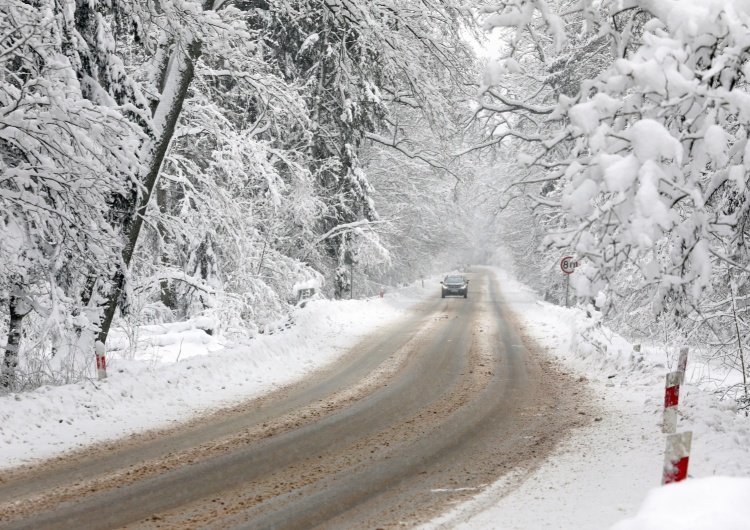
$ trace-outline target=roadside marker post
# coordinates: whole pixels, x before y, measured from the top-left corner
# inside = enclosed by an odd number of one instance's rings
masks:
[[[107,376],[106,367],[105,345],[101,342],[97,341],[95,345],[96,364],[98,380],[106,379]]]
[[[663,432],[667,433],[665,455],[662,480],[662,485],[679,482],[687,478],[687,474],[692,438],[692,432],[686,432],[675,434],[677,421],[677,408],[679,401],[679,392],[680,386],[684,381],[688,355],[688,347],[681,348],[676,371],[668,373],[666,377],[663,428]]]
[[[678,362],[677,370],[681,375],[680,385],[684,382],[684,379],[688,357],[688,347],[684,347],[680,349],[680,354]]]
[[[680,354],[677,366],[677,371],[668,373],[666,377],[664,412],[663,427],[662,432],[671,434],[676,432],[677,414],[677,409],[679,402],[679,395],[680,387],[684,381],[688,355],[688,348],[684,347],[680,349]]]
[[[669,372],[666,377],[664,410],[663,425],[662,432],[671,434],[676,432],[677,414],[677,408],[679,401],[679,396],[680,382],[682,377],[680,372]]]
[[[692,438],[692,432],[683,432],[685,433],[672,434],[667,437],[666,448],[662,481],[662,485],[679,482],[687,478],[687,474]]]

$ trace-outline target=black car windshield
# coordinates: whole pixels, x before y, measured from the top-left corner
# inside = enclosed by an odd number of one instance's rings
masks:
[[[444,283],[464,283],[464,277],[460,276],[448,276],[444,281]]]

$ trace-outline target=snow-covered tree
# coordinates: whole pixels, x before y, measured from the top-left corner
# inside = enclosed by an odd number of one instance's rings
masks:
[[[133,184],[133,172],[140,137],[139,132],[124,115],[127,110],[110,100],[97,104],[84,96],[93,89],[91,79],[80,79],[66,52],[64,30],[59,26],[53,3],[39,2],[34,5],[12,0],[0,6],[0,28],[4,29],[0,43],[0,299],[4,303],[0,313],[8,319],[8,339],[5,348],[1,385],[6,388],[13,387],[24,318],[33,312],[41,328],[35,340],[40,341],[51,335],[63,336],[73,328],[93,328],[96,324],[83,309],[82,297],[86,289],[85,278],[93,272],[111,271],[121,247],[107,215],[113,197],[126,195]]]
[[[603,289],[615,294],[638,288],[657,314],[671,314],[679,320],[704,313],[708,299],[712,310],[727,314],[742,298],[748,263],[744,234],[748,212],[747,132],[750,118],[746,74],[750,14],[745,4],[738,2],[679,2],[630,0],[625,2],[581,2],[555,12],[546,1],[504,3],[485,19],[486,27],[514,26],[528,49],[549,43],[558,55],[570,41],[569,30],[582,22],[579,38],[606,39],[610,60],[574,92],[556,88],[541,108],[535,100],[503,103],[513,117],[489,139],[501,144],[503,137],[520,138],[526,147],[520,161],[529,169],[515,185],[541,203],[560,213],[559,223],[550,233],[548,244],[574,251],[586,265],[574,277],[580,295],[594,298]],[[507,75],[525,67],[511,52],[488,73],[486,94]],[[731,290],[719,270],[729,270]],[[633,281],[620,281],[624,270]],[[546,64],[557,64],[559,60],[547,58]]]
[[[383,219],[387,220],[380,234],[385,247],[392,250],[390,262],[377,271],[371,266],[371,277],[376,285],[412,281],[436,271],[453,268],[456,264],[472,262],[476,246],[471,229],[472,223],[468,199],[474,181],[474,166],[471,157],[456,157],[455,153],[462,150],[467,139],[465,125],[470,119],[470,107],[461,88],[451,91],[454,103],[440,109],[444,114],[435,124],[419,110],[392,104],[388,104],[387,132],[382,132],[377,139],[370,142],[363,149],[362,160],[374,189],[373,198]]]
[[[44,364],[65,349],[92,352],[95,339],[104,344],[118,313],[134,320],[185,318],[208,313],[247,330],[287,311],[294,282],[325,275],[329,291],[341,295],[350,289],[347,260],[356,261],[368,277],[382,278],[387,266],[425,270],[416,256],[435,257],[428,249],[452,223],[435,232],[420,230],[418,225],[440,210],[451,211],[450,201],[435,201],[435,212],[409,208],[409,202],[426,202],[422,184],[431,181],[440,190],[430,198],[450,196],[461,168],[454,161],[456,120],[473,68],[464,17],[452,0],[430,0],[417,9],[409,2],[267,1],[153,2],[149,0],[12,0],[0,6],[0,246],[0,317],[7,332],[4,387],[14,386],[21,337],[44,355],[38,373],[51,374]],[[383,192],[375,192],[366,171],[386,168],[388,150],[402,158],[401,173],[382,174]],[[379,217],[372,197],[378,197],[393,222]],[[138,314],[127,316],[137,302]]]
[[[297,87],[287,85],[271,72],[265,63],[250,56],[247,49],[237,45],[232,61],[226,55],[221,58],[224,68],[214,68],[207,53],[198,64],[192,92],[187,102],[158,187],[165,198],[148,211],[153,225],[161,228],[151,232],[158,240],[152,245],[144,242],[142,268],[155,248],[157,255],[169,256],[147,276],[152,289],[164,290],[164,281],[169,282],[173,305],[181,317],[188,317],[191,300],[213,307],[212,295],[190,296],[201,283],[214,293],[230,294],[243,302],[234,305],[252,327],[253,321],[280,316],[290,295],[293,284],[315,273],[305,268],[297,259],[312,248],[315,224],[323,208],[314,194],[314,185],[305,154],[279,138],[291,139],[294,130],[304,131],[306,124],[305,106],[297,93]]]
[[[398,129],[389,125],[389,104],[405,105],[429,113],[442,111],[440,92],[444,72],[452,72],[458,79],[466,69],[462,61],[468,58],[467,44],[460,39],[461,15],[451,1],[430,1],[416,9],[408,2],[367,2],[358,0],[349,2],[284,2],[284,8],[270,10],[270,33],[263,46],[268,60],[274,62],[287,78],[303,86],[312,127],[309,152],[320,198],[327,207],[319,223],[320,265],[332,281],[334,291],[339,295],[349,291],[347,257],[355,259],[360,247],[372,256],[382,256],[384,248],[379,244],[375,229],[379,216],[372,200],[373,190],[360,158],[360,150],[366,140],[384,143],[395,149],[407,147],[400,137],[389,134]]]

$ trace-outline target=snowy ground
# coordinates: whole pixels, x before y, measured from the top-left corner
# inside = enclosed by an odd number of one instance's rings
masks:
[[[693,359],[688,367],[688,381],[681,393],[679,429],[694,432],[689,475],[706,478],[660,488],[665,436],[660,431],[665,376],[675,360],[662,348],[644,349],[642,356],[634,355],[632,345],[601,328],[594,333],[598,346],[581,339],[593,321],[581,310],[561,308],[537,301],[531,291],[498,271],[507,300],[534,336],[573,372],[585,377],[594,390],[601,420],[581,429],[559,446],[555,454],[518,488],[508,491],[509,480],[501,480],[470,502],[455,507],[452,512],[426,526],[430,528],[503,529],[602,529],[616,524],[616,530],[663,528],[666,521],[674,529],[750,529],[750,432],[750,420],[699,387],[697,378],[705,369]],[[401,317],[410,305],[436,293],[435,281],[428,281],[379,298],[362,301],[315,301],[293,315],[294,326],[274,332],[237,343],[205,334],[199,322],[150,327],[139,331],[140,347],[132,359],[112,358],[108,379],[0,397],[0,469],[30,462],[99,441],[108,440],[149,428],[157,428],[258,395],[303,376],[335,359],[362,336]]]
[[[595,323],[582,310],[562,308],[538,301],[531,291],[498,271],[506,299],[540,343],[574,372],[586,378],[598,397],[601,420],[581,429],[557,449],[556,454],[516,490],[505,491],[509,481],[501,480],[476,498],[431,524],[427,528],[588,530],[609,528],[620,520],[639,517],[619,524],[616,530],[641,530],[670,528],[674,530],[750,529],[750,439],[750,420],[691,382],[706,369],[694,360],[688,364],[687,383],[681,388],[678,432],[689,430],[694,433],[689,471],[691,477],[711,477],[715,475],[744,478],[740,480],[692,480],[687,490],[682,484],[660,488],[666,436],[661,433],[665,376],[677,363],[663,348],[644,348],[641,355],[633,354],[633,346],[605,329],[598,329],[593,336],[599,346],[582,340],[582,334]],[[637,512],[646,499],[642,514]]]

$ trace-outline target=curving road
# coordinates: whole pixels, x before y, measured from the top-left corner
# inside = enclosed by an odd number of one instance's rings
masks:
[[[547,455],[567,430],[588,420],[581,410],[584,390],[544,356],[514,323],[503,302],[497,281],[489,270],[478,269],[471,274],[469,298],[436,298],[418,307],[410,318],[367,338],[334,365],[293,386],[174,430],[151,433],[0,477],[0,528],[313,528],[385,528],[426,522],[503,476],[510,491]]]

